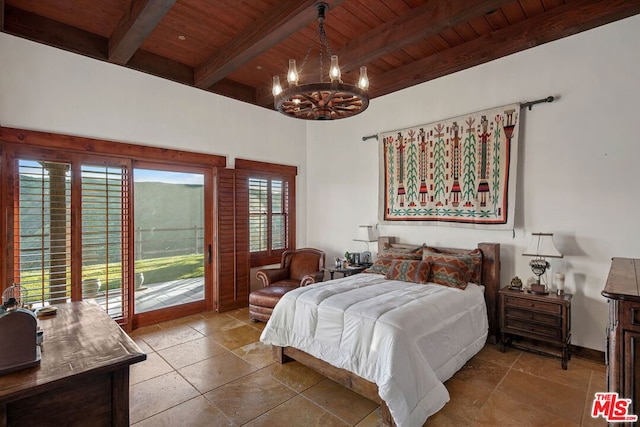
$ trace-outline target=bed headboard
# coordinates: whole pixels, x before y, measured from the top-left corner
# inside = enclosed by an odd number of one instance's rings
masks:
[[[476,246],[482,253],[482,284],[485,288],[484,294],[487,306],[489,325],[488,341],[492,343],[496,343],[498,331],[498,292],[500,288],[500,244],[494,243],[480,243]],[[424,245],[416,245],[396,243],[394,237],[382,236],[378,238],[378,247],[381,252],[386,245],[396,248],[416,248]],[[434,247],[445,253],[462,253],[469,252],[469,249]]]

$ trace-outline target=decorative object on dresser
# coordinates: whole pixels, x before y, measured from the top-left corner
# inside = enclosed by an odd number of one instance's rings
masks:
[[[567,368],[567,363],[571,356],[570,344],[571,336],[571,303],[572,295],[566,294],[560,296],[553,294],[540,295],[527,293],[505,287],[499,291],[500,309],[500,326],[502,346],[502,352],[506,351],[506,347],[510,345],[517,348],[560,357],[563,370]],[[522,338],[529,340],[524,342]]]
[[[511,280],[509,288],[510,290],[514,290],[521,291],[523,285],[521,279],[517,276],[516,276]]]
[[[609,299],[609,324],[607,328],[606,356],[607,368],[607,384],[609,392],[617,392],[621,398],[630,399],[630,405],[628,413],[636,415],[640,407],[637,402],[640,397],[640,382],[637,377],[640,373],[640,278],[638,274],[640,270],[640,259],[624,258],[613,258],[611,264],[608,276],[602,295]]]
[[[523,254],[523,256],[530,256],[534,257],[529,264],[533,272],[537,278],[536,284],[532,285],[529,291],[531,293],[541,295],[546,295],[548,291],[545,284],[541,284],[540,278],[550,266],[550,265],[546,258],[562,258],[563,256],[556,248],[553,241],[553,234],[549,233],[532,233],[532,239],[530,244],[526,251]]]

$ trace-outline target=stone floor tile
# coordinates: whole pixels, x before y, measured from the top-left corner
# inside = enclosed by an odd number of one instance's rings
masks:
[[[257,370],[257,368],[230,352],[226,352],[185,367],[177,370],[179,373],[201,393],[205,393],[230,382],[247,375]]]
[[[177,373],[171,372],[130,386],[130,422],[135,423],[144,419],[152,416],[193,398],[200,394],[196,389]]]
[[[237,425],[241,425],[255,418],[294,397],[296,393],[290,388],[277,381],[270,375],[263,371],[257,371],[213,390],[204,395],[207,399],[215,404],[221,410]]]

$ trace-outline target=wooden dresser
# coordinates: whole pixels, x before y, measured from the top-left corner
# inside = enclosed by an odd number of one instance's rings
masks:
[[[11,426],[66,426],[70,425],[103,426],[129,426],[129,365],[146,360],[146,356],[100,306],[86,302],[75,302],[57,305],[58,311],[54,317],[39,319],[39,325],[44,331],[41,365],[0,376],[0,427]]]
[[[622,258],[613,258],[605,287],[601,294],[609,299],[609,319],[607,335],[606,355],[608,391],[618,393],[621,397],[632,399],[631,407],[629,413],[636,414],[639,407],[636,401],[640,396],[640,259]]]

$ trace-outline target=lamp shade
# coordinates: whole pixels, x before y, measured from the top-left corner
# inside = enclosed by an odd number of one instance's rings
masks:
[[[553,234],[549,233],[532,233],[532,239],[530,244],[523,254],[523,256],[530,256],[542,258],[562,258],[563,254],[558,251],[553,242]]]
[[[372,242],[378,240],[375,231],[373,230],[373,226],[367,225],[360,225],[358,228],[358,232],[356,238],[353,240],[357,241]]]

